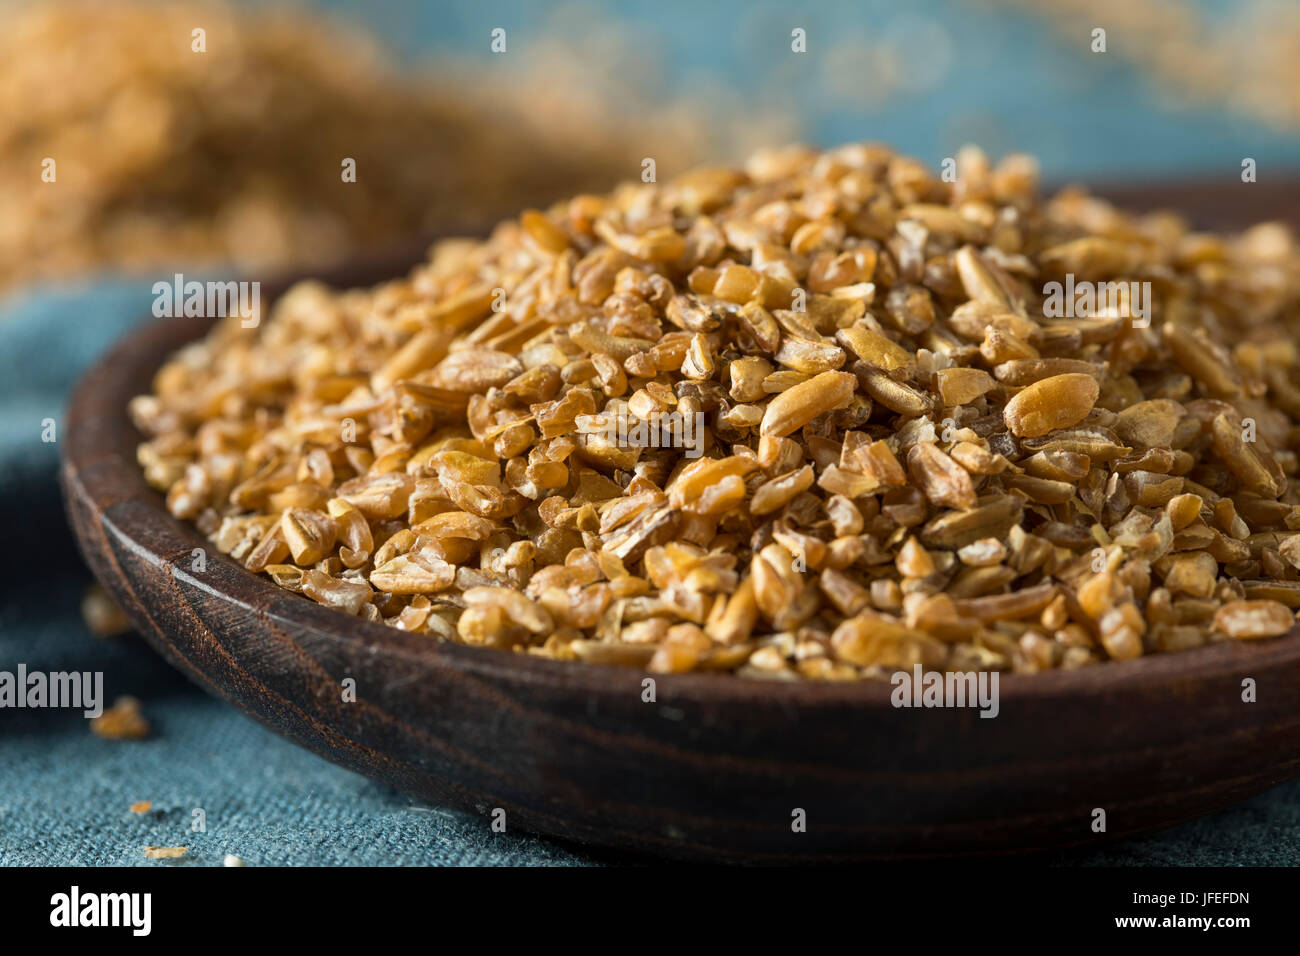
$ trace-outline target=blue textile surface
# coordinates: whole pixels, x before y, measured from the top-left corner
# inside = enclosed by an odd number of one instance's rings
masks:
[[[1300,158],[1300,140],[1295,131],[1228,107],[1213,96],[1197,99],[1177,83],[1152,82],[1170,53],[1160,45],[1196,28],[1206,39],[1196,54],[1212,60],[1211,39],[1227,40],[1267,4],[1230,0],[1191,0],[1169,15],[1167,29],[1134,30],[1105,16],[1105,3],[1067,28],[1056,4],[989,3],[976,0],[829,0],[802,4],[780,0],[604,0],[600,3],[527,0],[315,0],[315,4],[364,22],[417,65],[459,59],[492,76],[516,76],[526,83],[558,49],[572,56],[566,69],[585,70],[605,101],[633,111],[639,103],[628,91],[708,103],[715,90],[725,92],[714,107],[731,104],[747,113],[763,103],[794,123],[797,137],[823,146],[872,138],[936,165],[966,142],[978,143],[994,156],[1020,149],[1040,158],[1047,179],[1162,178],[1174,173],[1238,177],[1242,156],[1257,158],[1261,169],[1295,168]],[[1111,48],[1105,55],[1091,52],[1093,26],[1109,27]],[[492,54],[488,36],[497,26],[508,32],[508,53]],[[791,28],[806,30],[807,54],[790,53]],[[642,155],[655,156],[654,132],[647,125]]]
[[[219,865],[227,852],[256,865],[304,864],[565,865],[622,862],[618,857],[515,833],[493,834],[484,819],[419,803],[295,746],[188,684],[135,637],[92,638],[80,620],[78,602],[89,577],[75,550],[59,501],[55,474],[57,444],[41,443],[41,421],[61,417],[67,395],[80,370],[150,308],[149,283],[107,280],[83,286],[44,290],[0,303],[0,528],[6,529],[0,566],[0,669],[103,671],[105,699],[129,693],[140,698],[155,731],[147,741],[104,740],[92,735],[79,712],[63,710],[0,710],[0,865]],[[1037,858],[1058,865],[1133,864],[1300,864],[1300,785],[1298,780],[1226,811],[1143,839]],[[155,862],[142,857],[145,845],[186,845],[191,851],[182,861]],[[140,799],[154,802],[149,814],[135,815],[127,807]],[[196,808],[204,813],[205,832],[191,829]]]

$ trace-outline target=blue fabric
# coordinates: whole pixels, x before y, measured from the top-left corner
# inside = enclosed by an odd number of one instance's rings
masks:
[[[277,736],[185,682],[135,636],[113,639],[92,638],[80,620],[78,604],[89,577],[77,555],[60,506],[55,475],[57,445],[40,442],[41,419],[57,417],[80,370],[150,308],[148,283],[105,281],[85,286],[40,291],[0,304],[0,528],[20,527],[21,549],[7,539],[0,548],[0,669],[103,671],[105,699],[129,693],[140,698],[154,731],[147,741],[104,740],[92,735],[78,711],[0,709],[0,864],[167,865],[143,858],[145,845],[186,845],[191,851],[180,865],[219,865],[227,852],[259,865],[296,864],[568,865],[620,861],[615,857],[519,834],[493,834],[484,819],[428,805],[329,763]],[[1046,857],[1058,865],[1127,864],[1294,864],[1300,856],[1300,782],[1293,782],[1227,811],[1144,839]],[[127,808],[141,799],[154,802],[150,813],[135,816]],[[192,831],[193,810],[204,810],[206,832]],[[32,557],[13,557],[27,547]]]
[[[953,0],[833,0],[796,4],[770,0],[610,0],[598,5],[523,0],[441,0],[432,4],[396,0],[316,0],[317,4],[363,21],[416,64],[446,59],[469,62],[497,75],[535,76],[557,47],[602,50],[623,68],[599,89],[602,97],[631,111],[638,102],[618,100],[625,87],[644,93],[643,70],[653,76],[652,90],[697,104],[717,86],[745,110],[764,103],[796,126],[795,137],[825,146],[870,137],[936,165],[966,142],[978,143],[995,156],[1014,149],[1037,155],[1050,179],[1127,179],[1135,175],[1159,181],[1173,173],[1236,178],[1243,156],[1255,157],[1261,170],[1295,167],[1300,136],[1212,100],[1201,101],[1151,81],[1157,52],[1144,56],[1139,70],[1121,49],[1142,41],[1096,14],[1097,22],[1080,17],[1072,30],[1062,30],[1052,15],[1054,4],[1012,5]],[[1170,36],[1187,21],[1199,22],[1208,35],[1225,37],[1246,18],[1235,0],[1188,0]],[[1089,33],[1092,26],[1110,27],[1110,52],[1092,54]],[[885,49],[896,56],[902,72],[886,79],[873,69]],[[508,55],[490,52],[488,33],[498,25],[508,31]],[[793,27],[806,29],[808,54],[789,52]],[[657,145],[647,129],[642,154],[654,156]]]

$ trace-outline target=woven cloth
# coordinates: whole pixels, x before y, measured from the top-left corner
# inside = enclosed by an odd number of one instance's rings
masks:
[[[116,280],[39,291],[0,303],[0,528],[6,529],[0,559],[0,670],[103,671],[105,699],[129,693],[141,699],[154,733],[143,741],[104,740],[92,734],[80,712],[64,710],[0,710],[0,865],[178,865],[144,858],[145,845],[190,847],[180,865],[219,865],[229,852],[254,865],[566,865],[624,862],[623,858],[510,832],[495,835],[485,819],[426,804],[326,761],[278,736],[188,684],[135,636],[107,639],[90,636],[77,609],[90,576],[80,561],[62,512],[56,480],[57,444],[41,442],[42,420],[61,418],[77,374],[150,308],[149,284]],[[1050,855],[1043,862],[1065,865],[1122,864],[1300,864],[1300,782],[1292,782],[1229,810],[1146,838]],[[152,801],[150,812],[136,815],[128,809],[135,801]]]

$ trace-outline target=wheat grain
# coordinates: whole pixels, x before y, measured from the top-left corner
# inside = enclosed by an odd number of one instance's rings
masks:
[[[1289,233],[1264,225],[1240,237],[1195,236],[1165,217],[1129,217],[1075,191],[1039,202],[1027,161],[975,162],[955,186],[878,146],[851,146],[821,154],[798,150],[757,155],[743,170],[711,170],[523,213],[484,242],[444,244],[410,278],[337,295],[307,283],[287,293],[260,331],[228,322],[168,364],[130,410],[144,433],[140,465],[176,515],[200,526],[223,552],[292,591],[351,615],[447,640],[579,662],[614,663],[668,673],[707,669],[766,679],[857,679],[915,665],[1028,672],[1073,667],[1290,632],[1300,600],[1300,508],[1293,478],[1297,468],[1300,260]],[[1110,313],[1064,318],[1044,314],[1045,285],[1066,268],[1091,281],[1161,275],[1149,328]],[[668,419],[679,431],[647,430]]]

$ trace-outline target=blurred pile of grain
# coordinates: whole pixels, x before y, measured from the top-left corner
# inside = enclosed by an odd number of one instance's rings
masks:
[[[365,31],[294,9],[236,7],[220,2],[54,1],[0,6],[6,22],[0,33],[0,291],[36,279],[108,266],[138,270],[158,265],[226,261],[246,267],[317,266],[412,233],[492,222],[525,206],[638,176],[642,157],[653,154],[664,176],[718,149],[717,130],[669,105],[630,111],[596,100],[565,108],[563,86],[540,74],[490,82],[461,68],[456,74],[402,71]],[[357,182],[343,183],[340,165],[346,156],[357,160]],[[207,52],[191,51],[192,30],[203,28]],[[56,182],[42,182],[42,162],[53,158]],[[555,65],[536,61],[535,73]]]
[[[1093,28],[1106,28],[1108,48],[1139,70],[1157,80],[1166,94],[1188,103],[1220,103],[1281,130],[1300,130],[1300,6],[1292,0],[1236,0],[1206,9],[1184,0],[1041,0],[999,0],[1050,20],[1062,37],[1082,51],[1089,50]]]

